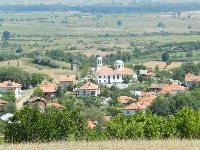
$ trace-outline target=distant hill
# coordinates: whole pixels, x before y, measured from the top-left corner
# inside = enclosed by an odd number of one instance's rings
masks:
[[[41,4],[39,3],[48,4],[61,4],[78,5],[88,5],[103,4],[107,4],[109,3],[114,5],[117,4],[122,3],[126,5],[127,4],[129,4],[135,2],[143,3],[147,3],[152,2],[150,3],[159,2],[169,2],[167,3],[173,2],[171,3],[178,2],[196,2],[200,0],[176,0],[178,1],[170,0],[125,0],[127,1],[121,0],[89,0],[57,0],[25,0],[1,0],[0,3],[0,5],[4,5],[21,4]]]

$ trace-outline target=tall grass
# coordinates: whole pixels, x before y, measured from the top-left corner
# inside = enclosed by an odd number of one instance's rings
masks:
[[[140,140],[134,141],[128,140],[126,141],[106,141],[88,142],[82,141],[84,142],[62,142],[42,143],[38,143],[30,144],[32,143],[22,144],[6,144],[0,145],[0,149],[3,150],[33,150],[31,149],[38,150],[199,150],[200,148],[200,141],[198,140],[147,140],[149,141],[144,140]]]

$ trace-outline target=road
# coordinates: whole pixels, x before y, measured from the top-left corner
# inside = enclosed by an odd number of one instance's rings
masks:
[[[32,89],[30,90],[22,90],[22,94],[21,92],[22,97],[20,98],[21,100],[17,103],[16,104],[17,109],[21,109],[23,107],[23,103],[26,102],[33,93],[34,90]]]

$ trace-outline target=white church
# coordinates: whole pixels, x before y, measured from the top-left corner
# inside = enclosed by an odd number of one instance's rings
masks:
[[[124,64],[123,61],[119,60],[115,61],[114,65],[114,69],[110,68],[106,67],[108,66],[103,66],[102,63],[102,59],[101,57],[97,57],[97,68],[95,72],[95,79],[98,83],[102,84],[101,83],[109,84],[116,83],[123,83],[123,79],[122,79],[124,75],[128,75],[132,76],[133,79],[137,79],[137,76],[132,69],[128,68],[124,68]]]

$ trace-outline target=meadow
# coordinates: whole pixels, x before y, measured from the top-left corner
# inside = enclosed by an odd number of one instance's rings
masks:
[[[189,150],[187,149],[194,150],[199,150],[200,145],[200,141],[198,140],[147,140],[149,141],[143,140],[137,140],[133,141],[129,140],[125,141],[118,141],[114,140],[116,141],[106,141],[86,142],[74,142],[60,142],[44,143],[16,144],[8,144],[0,145],[0,149],[3,150],[14,150],[12,149],[19,150],[32,150],[30,149],[39,150],[88,150],[156,150],[154,149],[161,150]]]

